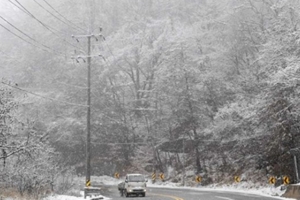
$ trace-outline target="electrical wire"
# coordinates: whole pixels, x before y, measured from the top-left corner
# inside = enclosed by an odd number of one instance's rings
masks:
[[[22,11],[28,15],[30,14],[28,13],[23,9],[21,8],[20,7],[10,0],[7,0],[16,7],[20,9]]]
[[[14,0],[19,4],[18,8],[20,9],[19,5],[20,6],[21,6],[22,9],[21,10],[28,15],[34,19],[41,24],[41,25],[54,34],[57,34],[50,29],[53,29],[54,31],[58,31],[57,30],[53,28],[48,26],[35,17],[32,13],[27,10],[22,4],[17,1],[19,0]]]
[[[13,32],[1,24],[0,25],[2,27],[12,34],[25,42],[38,48],[44,51],[49,52],[49,51],[39,47],[39,46],[36,45],[26,40]]]
[[[58,51],[52,49],[44,44],[37,41],[33,38],[27,34],[22,31],[11,23],[1,16],[0,17],[2,19],[11,26],[18,31],[30,39],[39,44],[47,49],[48,49],[54,52],[59,54],[63,54],[62,52],[58,52]],[[5,29],[7,30],[6,27]],[[3,25],[2,26],[3,28]]]
[[[86,31],[84,29],[71,22],[71,21],[66,18],[61,14],[52,6],[45,0],[42,0],[51,8],[60,16],[68,22],[79,29],[83,31]]]
[[[68,84],[61,82],[55,81],[59,84],[61,84],[74,87],[75,88],[83,90],[84,88],[84,90],[88,88],[86,87],[75,85]],[[4,52],[0,49],[1,54],[8,56],[6,57],[11,57],[11,56]],[[24,65],[25,64],[15,59],[13,60],[18,63],[19,64],[20,64]],[[28,65],[33,68],[35,68],[30,64]],[[42,77],[47,78],[45,76]]]
[[[29,11],[17,0],[15,0],[29,15],[30,16],[37,21],[43,26],[47,29],[52,33],[58,37],[59,38],[61,38],[59,35],[54,32],[54,31],[59,32],[58,30],[48,25],[47,25],[40,20],[38,19]],[[62,40],[67,44],[73,47],[77,48],[76,46],[68,42],[64,39],[62,37]]]
[[[61,32],[54,28],[47,25],[40,20],[38,19],[29,11],[17,0],[15,0],[19,5],[16,4],[10,0],[8,0],[8,1],[23,12],[35,20],[52,33],[59,38],[60,38],[67,44],[73,47],[77,48],[78,47],[70,43],[64,39],[56,33],[53,31],[59,32]]]
[[[33,0],[36,4],[40,6],[40,7],[51,15],[55,18],[57,19],[68,26],[71,26],[69,27],[75,28],[73,26],[67,23],[59,18],[47,9],[35,0]]]
[[[88,105],[81,104],[77,104],[64,101],[62,101],[52,98],[47,97],[31,92],[13,85],[6,83],[2,81],[1,82],[2,84],[13,88],[32,95],[45,99],[61,103],[68,105],[76,106],[81,107],[88,107]]]
[[[1,20],[2,19],[14,28],[20,32],[24,35],[31,39],[32,41],[33,39],[36,43],[35,39],[34,39],[30,36],[19,29],[11,23],[5,19],[5,18],[0,15]]]

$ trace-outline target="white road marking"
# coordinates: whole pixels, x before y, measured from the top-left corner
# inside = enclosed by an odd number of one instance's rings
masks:
[[[216,197],[222,199],[229,200],[233,200],[235,199],[227,198],[228,197],[215,196]]]

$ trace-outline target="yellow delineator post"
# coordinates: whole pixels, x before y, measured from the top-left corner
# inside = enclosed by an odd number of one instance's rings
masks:
[[[86,187],[84,189],[84,200],[88,194],[89,187],[91,186],[91,182],[88,178],[86,181],[86,185],[85,183]]]
[[[156,172],[153,172],[151,176],[152,183],[155,183],[156,181],[157,175],[156,177]]]
[[[91,182],[92,181],[88,180],[86,182],[86,187],[90,187],[91,186]]]
[[[152,173],[151,177],[153,181],[156,180],[156,173],[154,173],[156,172]]]

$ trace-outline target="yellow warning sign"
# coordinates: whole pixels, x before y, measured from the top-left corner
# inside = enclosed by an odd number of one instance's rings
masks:
[[[164,180],[164,174],[162,173],[160,173],[160,179],[163,180]]]
[[[196,176],[195,181],[199,183],[200,182],[202,181],[202,177],[200,176]]]
[[[119,179],[119,173],[117,171],[114,175],[115,178]]]
[[[235,176],[234,179],[235,182],[238,183],[241,181],[240,177],[239,176]]]
[[[269,183],[271,184],[275,184],[276,182],[276,178],[272,176],[272,177],[269,178]]]
[[[283,183],[286,185],[290,184],[290,181],[288,176],[284,176],[283,179]]]

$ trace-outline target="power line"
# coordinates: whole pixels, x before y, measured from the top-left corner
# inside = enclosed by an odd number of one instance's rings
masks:
[[[62,84],[68,86],[74,87],[80,89],[87,89],[87,87],[80,86],[76,85],[69,84],[57,81],[57,83]]]
[[[18,8],[26,14],[29,15],[29,13],[27,13],[24,9],[20,8],[20,7],[10,0],[7,0],[16,7]]]
[[[73,47],[77,48],[76,46],[68,42],[60,36],[53,31],[59,32],[61,32],[54,28],[47,25],[40,20],[38,19],[29,11],[17,0],[15,0],[19,5],[16,4],[10,0],[8,0],[9,2],[18,8],[23,12],[29,16],[34,19],[39,23],[45,28],[55,35],[59,38],[60,38],[67,44]]]
[[[24,35],[31,39],[32,41],[33,39],[36,43],[35,39],[34,39],[30,36],[27,34],[23,32],[11,23],[1,16],[0,17],[2,19],[14,28],[20,32]]]
[[[107,145],[118,145],[122,144],[131,145],[142,145],[149,144],[149,141],[148,143],[144,142],[139,142],[135,143],[131,142],[132,143],[125,142],[121,143],[123,142],[104,142],[106,143],[101,142],[103,143],[99,142],[101,143],[95,142],[91,142],[92,144]]]
[[[54,50],[47,46],[37,41],[33,38],[27,34],[22,31],[11,23],[1,16],[0,17],[0,18],[4,20],[6,22],[11,26],[21,33],[26,36],[30,39],[39,44],[47,49],[48,49],[56,53],[63,54],[62,52],[58,52],[55,50]],[[3,28],[3,25],[2,26]]]
[[[20,3],[19,2],[18,0],[14,0],[21,6],[21,8],[27,12],[24,13],[26,13],[31,17],[37,21],[43,26],[54,34],[57,34],[55,33],[50,29],[53,29],[54,31],[58,31],[57,30],[53,28],[48,26],[42,22],[38,19],[30,12]]]
[[[46,50],[37,46],[34,44],[26,40],[13,32],[1,24],[0,25],[2,27],[12,34],[25,42],[38,48],[39,48],[44,51],[48,52],[50,52]]]
[[[65,104],[74,106],[83,107],[88,107],[88,105],[81,104],[77,104],[64,101],[62,101],[52,98],[47,97],[31,92],[13,85],[5,83],[6,82],[1,81],[2,84],[24,92],[35,96],[49,100],[54,101]]]
[[[58,30],[48,25],[47,25],[38,19],[29,11],[17,0],[15,0],[29,15],[30,16],[37,21],[43,26],[47,29],[52,33],[58,37],[60,38],[62,38],[53,31],[60,32]],[[63,40],[65,43],[70,45],[71,46],[76,48],[76,46],[68,42],[64,39]]]
[[[59,18],[47,9],[35,0],[32,0],[47,12],[54,17],[63,23],[73,28],[75,28],[73,26],[67,23]]]
[[[60,16],[68,22],[81,30],[86,31],[84,29],[80,27],[73,23],[62,15],[52,6],[45,0],[42,0],[51,8]]]

